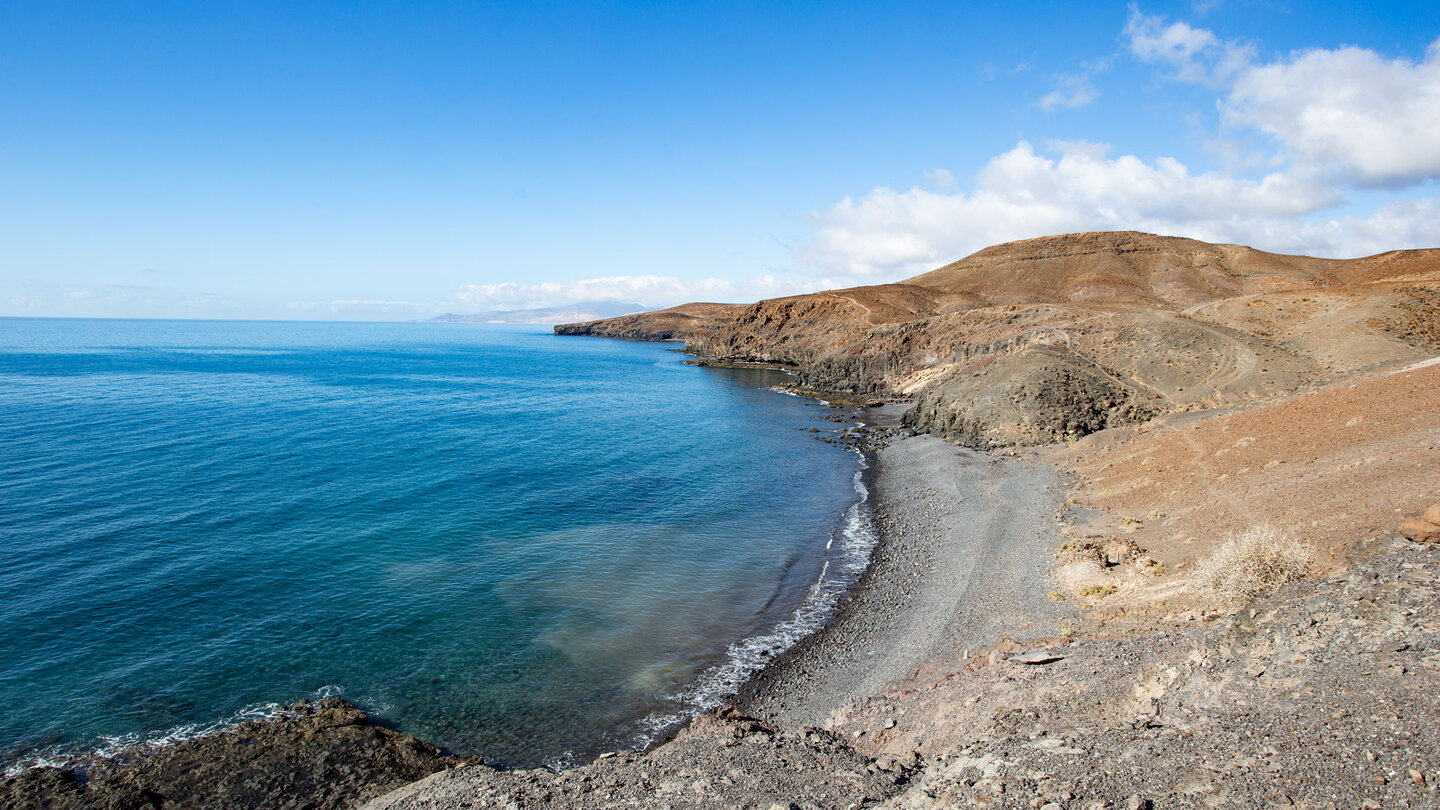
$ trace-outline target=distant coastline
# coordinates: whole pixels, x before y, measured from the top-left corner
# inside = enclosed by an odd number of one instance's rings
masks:
[[[450,323],[499,323],[549,325],[557,322],[586,321],[614,317],[644,311],[645,307],[639,304],[605,301],[601,302],[582,302],[568,305],[517,310],[497,310],[469,313],[448,313],[432,318],[427,322]]]

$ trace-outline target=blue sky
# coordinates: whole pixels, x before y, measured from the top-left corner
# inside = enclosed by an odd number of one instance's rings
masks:
[[[1318,255],[1353,256],[1391,248],[1440,246],[1440,7],[1433,3],[1036,3],[981,10],[957,3],[640,4],[636,3],[84,3],[0,1],[0,316],[228,317],[387,320],[610,299],[659,306],[686,300],[740,300],[907,277],[999,241],[1077,230],[1135,228]]]

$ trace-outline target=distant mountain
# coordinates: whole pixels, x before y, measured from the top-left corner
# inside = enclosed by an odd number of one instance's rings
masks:
[[[525,323],[550,324],[597,320],[646,311],[646,307],[640,304],[611,301],[590,301],[552,307],[515,310],[499,310],[465,314],[447,313],[434,318],[431,322],[474,323]]]

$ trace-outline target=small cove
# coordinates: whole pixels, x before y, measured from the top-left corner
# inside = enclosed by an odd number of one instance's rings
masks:
[[[637,745],[708,700],[816,622],[862,561],[871,541],[855,452],[817,440],[839,429],[821,403],[775,393],[776,371],[687,367],[673,345],[555,337],[542,328],[454,325],[8,320],[0,328],[0,643],[9,653],[0,666],[0,746],[6,766],[81,749],[192,731],[299,699],[340,693],[388,724],[444,747],[514,765],[562,764],[610,748]]]

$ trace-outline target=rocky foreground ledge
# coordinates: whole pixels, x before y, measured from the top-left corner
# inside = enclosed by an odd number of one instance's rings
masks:
[[[112,758],[89,757],[62,767],[33,768],[0,782],[0,808],[18,810],[22,808],[139,810],[145,808],[304,808],[316,810],[342,810],[441,770],[473,762],[470,758],[447,757],[437,749],[410,736],[370,724],[366,712],[337,697],[316,703],[304,702],[283,709],[277,718],[244,723],[216,734],[158,747],[139,746]]]

